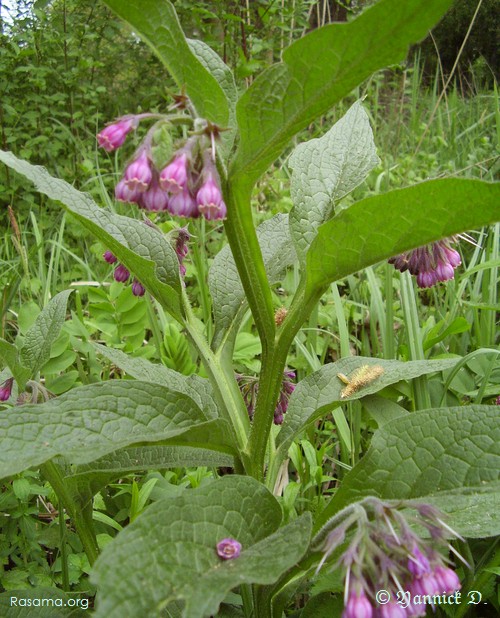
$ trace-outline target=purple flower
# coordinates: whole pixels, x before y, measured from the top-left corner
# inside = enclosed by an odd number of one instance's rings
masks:
[[[218,182],[215,181],[213,172],[207,172],[205,180],[201,187],[198,191],[196,196],[196,200],[199,210],[207,220],[222,219],[226,217],[227,211]]]
[[[104,260],[110,264],[113,264],[117,262],[117,258],[116,257],[111,251],[107,250],[103,255]]]
[[[459,253],[451,247],[451,243],[454,242],[454,238],[439,241],[396,256],[390,259],[389,263],[393,264],[395,268],[403,272],[407,270],[417,278],[417,285],[422,288],[428,288],[433,286],[439,281],[446,281],[454,278],[454,270],[461,262]]]
[[[400,605],[396,602],[391,601],[385,605],[380,605],[377,612],[377,618],[406,618],[407,614],[405,609]]]
[[[373,609],[370,602],[362,589],[357,593],[351,589],[347,603],[342,614],[342,618],[372,618],[373,614]]]
[[[130,278],[130,273],[124,265],[120,264],[115,268],[114,273],[114,277],[115,281],[124,283],[125,282]]]
[[[132,292],[134,296],[140,297],[144,295],[145,293],[145,289],[143,285],[136,279],[135,278],[132,284]]]
[[[430,565],[428,560],[422,553],[419,548],[415,544],[412,554],[410,554],[408,561],[408,569],[414,576],[419,577],[431,571]]]
[[[219,542],[216,547],[218,556],[224,560],[228,560],[237,558],[240,555],[242,547],[240,543],[236,540],[231,538],[226,538]]]
[[[461,588],[461,584],[460,580],[456,574],[453,570],[447,567],[442,566],[438,566],[434,571],[434,576],[439,586],[440,590],[446,594],[450,594]]]
[[[125,171],[124,178],[126,186],[132,191],[136,190],[142,193],[146,191],[151,181],[153,176],[150,162],[145,150],[144,148],[137,158],[129,164]]]
[[[156,172],[148,188],[142,195],[141,204],[145,209],[152,211],[162,211],[167,209],[169,200],[167,193],[161,188],[156,177]]]
[[[188,179],[188,170],[189,162],[187,154],[183,153],[174,158],[172,162],[167,165],[160,173],[160,184],[163,190],[167,191],[175,195],[186,190]]]
[[[168,210],[171,214],[176,216],[196,218],[199,214],[196,202],[188,190],[184,190],[170,197],[168,206]]]
[[[142,194],[137,188],[131,189],[127,186],[125,178],[122,178],[115,187],[115,196],[116,200],[129,203],[140,203]]]
[[[181,277],[185,277],[186,269],[183,263],[183,260],[186,256],[188,252],[188,243],[190,239],[190,235],[186,228],[180,228],[175,232],[177,236],[174,246],[174,249],[178,258]]]
[[[118,122],[111,124],[106,127],[97,135],[97,139],[100,146],[108,152],[110,152],[121,146],[125,141],[128,134],[137,124],[133,117],[125,117],[118,120]]]
[[[7,401],[11,395],[14,380],[13,376],[5,381],[4,381],[0,387],[0,401]]]

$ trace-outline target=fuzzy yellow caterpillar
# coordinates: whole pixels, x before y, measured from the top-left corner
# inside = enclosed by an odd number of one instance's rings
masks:
[[[363,387],[368,385],[378,378],[384,373],[384,369],[379,365],[363,365],[356,369],[348,379],[344,374],[337,374],[338,378],[347,385],[341,392],[341,399],[343,399],[351,396],[357,392]]]

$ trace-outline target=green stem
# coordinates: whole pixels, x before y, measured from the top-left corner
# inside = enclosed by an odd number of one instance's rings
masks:
[[[250,424],[247,410],[238,388],[234,375],[227,375],[224,371],[217,356],[212,351],[205,337],[198,327],[198,321],[194,315],[185,291],[183,290],[183,302],[185,314],[185,325],[187,332],[198,351],[215,391],[221,410],[232,429],[235,442],[243,458],[247,447],[248,436],[250,429]]]
[[[200,295],[201,307],[208,341],[211,341],[212,337],[213,324],[211,317],[211,300],[207,283],[206,261],[205,242],[205,219],[202,217],[197,223],[198,237],[192,247],[192,260],[195,267],[195,275],[200,291]]]
[[[60,540],[61,563],[62,581],[63,591],[69,591],[70,587],[68,565],[68,556],[66,540],[66,527],[64,511],[64,506],[60,499],[58,504],[59,516]]]
[[[261,340],[263,352],[271,345],[275,335],[274,313],[270,287],[268,282],[262,255],[252,218],[250,202],[250,190],[241,186],[236,182],[229,181],[226,187],[225,195],[227,206],[228,216],[225,222],[225,228],[231,249],[246,296]]]
[[[66,486],[60,468],[50,460],[41,466],[41,472],[49,482],[58,497],[59,504],[66,509],[74,525],[90,564],[92,566],[98,556],[99,552],[97,542],[92,523],[92,519],[88,517],[88,508],[83,508],[84,504],[79,504],[73,497]]]
[[[402,273],[400,278],[401,284],[401,295],[403,312],[407,331],[407,340],[409,348],[411,360],[425,360],[418,312],[412,279],[408,271]],[[419,410],[431,408],[431,404],[426,376],[422,376],[414,379],[414,390],[416,409]]]
[[[273,413],[281,388],[287,356],[295,336],[300,328],[312,311],[326,289],[322,288],[306,294],[305,282],[301,280],[287,316],[279,329],[271,351],[262,354],[262,368],[259,383],[259,390],[249,442],[249,450],[252,476],[262,481],[264,476],[264,469],[267,443],[273,420]],[[272,462],[273,474],[277,473],[281,463],[275,456]]]

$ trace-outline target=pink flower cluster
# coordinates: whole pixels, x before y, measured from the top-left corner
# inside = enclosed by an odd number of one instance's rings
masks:
[[[151,152],[151,140],[147,137],[137,151],[132,161],[128,164],[122,177],[115,188],[115,196],[117,200],[136,204],[141,208],[151,211],[166,211],[175,216],[195,218],[201,215],[208,220],[218,220],[226,218],[227,210],[222,195],[219,176],[208,149],[204,147],[206,138],[202,135],[197,135],[188,139],[182,148],[178,149],[169,163],[160,170],[155,169]],[[121,146],[125,141],[127,135],[138,123],[140,116],[126,116],[106,127],[97,137],[99,144],[109,152]]]
[[[338,524],[329,534],[323,546],[324,556],[321,565],[345,541],[349,528],[357,527],[348,547],[333,566],[345,568],[345,604],[342,618],[413,618],[425,616],[427,607],[443,595],[450,595],[461,588],[460,580],[438,549],[447,545],[446,531],[453,532],[443,521],[441,511],[428,504],[399,503],[395,506],[371,497],[346,508],[336,516]],[[414,530],[426,528],[431,539],[421,539]],[[405,509],[417,510],[417,516],[409,516]],[[460,557],[458,553],[449,545],[447,546]]]

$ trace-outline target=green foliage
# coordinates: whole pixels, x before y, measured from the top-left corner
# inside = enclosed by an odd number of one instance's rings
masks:
[[[439,144],[441,157],[449,151],[445,126],[459,130],[474,145],[483,125],[462,125],[449,109],[457,102],[450,96],[444,116],[435,92],[436,110],[422,129],[418,110],[419,70],[396,68],[388,75],[403,76],[403,85],[385,85],[381,75],[362,85],[375,69],[400,60],[410,44],[422,38],[451,0],[382,0],[354,20],[317,29],[292,43],[313,18],[303,10],[320,6],[315,2],[262,5],[261,1],[234,9],[237,30],[257,35],[249,44],[257,48],[260,23],[247,24],[250,13],[270,25],[286,13],[297,17],[296,25],[269,40],[253,58],[245,52],[235,63],[239,78],[276,59],[241,95],[231,70],[204,41],[185,39],[172,2],[109,2],[135,33],[125,36],[133,49],[139,48],[135,32],[151,47],[189,101],[184,115],[192,114],[194,132],[215,121],[222,130],[217,159],[228,216],[224,226],[230,246],[222,246],[220,229],[203,219],[192,225],[186,275],[181,277],[171,231],[176,225],[158,213],[147,214],[157,225],[131,218],[131,205],[114,205],[107,196],[105,171],[90,186],[94,198],[7,152],[0,151],[0,160],[70,212],[75,230],[88,229],[146,287],[146,297],[137,299],[129,288],[100,281],[111,270],[102,261],[93,267],[102,245],[66,250],[65,217],[58,233],[31,212],[32,244],[24,221],[10,212],[15,251],[5,249],[8,287],[2,301],[2,383],[13,373],[19,389],[32,386],[32,405],[0,404],[0,476],[8,477],[37,466],[54,491],[47,497],[59,512],[59,523],[48,526],[58,541],[34,534],[35,494],[48,494],[35,474],[9,480],[0,507],[20,514],[20,524],[7,525],[3,588],[59,586],[96,593],[96,615],[277,616],[341,611],[341,597],[308,599],[308,579],[320,561],[319,543],[339,523],[330,519],[368,495],[391,501],[424,500],[443,508],[454,527],[472,540],[461,548],[471,563],[481,552],[481,538],[498,534],[498,517],[492,514],[498,495],[498,423],[493,405],[500,383],[498,356],[495,352],[500,225],[493,227],[483,247],[461,249],[465,272],[436,291],[416,292],[408,272],[394,278],[392,269],[376,262],[469,229],[497,221],[498,187],[471,177],[493,178],[493,170],[478,171],[493,150],[488,142],[472,154],[469,177],[426,180],[463,165],[466,148],[447,165],[430,151]],[[317,124],[309,126],[309,139],[296,146],[289,163],[259,185],[256,199],[266,211],[254,213],[251,190],[270,164],[283,154],[290,139],[354,89],[353,101],[328,132]],[[375,154],[380,118],[408,111],[408,156],[395,168],[396,145]],[[466,585],[483,585],[490,603],[496,603],[490,581],[495,558],[491,550],[477,569],[463,572]],[[78,292],[71,297],[71,319],[66,319],[69,291],[55,294],[66,274],[64,265],[77,258]],[[193,9],[188,21],[216,32],[217,15],[205,1]],[[167,162],[176,143],[158,132],[149,134],[158,166]],[[217,542],[230,536],[243,544],[242,556],[222,562],[216,551]],[[250,370],[257,397],[248,411],[235,375]],[[342,590],[343,568],[320,581],[311,594]],[[358,91],[390,92],[402,92],[399,109]],[[61,550],[49,569],[40,545]],[[421,184],[382,193],[382,188],[405,187],[408,169]],[[51,3],[50,20],[62,6],[64,20],[69,3]],[[28,300],[17,313],[10,309],[17,296]],[[287,372],[292,366],[299,375],[295,389]],[[70,80],[66,90],[75,96],[78,87]],[[94,162],[86,162],[84,175],[94,170]],[[377,118],[374,135],[367,118]],[[290,198],[283,186],[290,175]],[[318,536],[310,546],[312,525]],[[40,162],[51,159],[41,150]]]
[[[231,589],[238,585],[250,583],[270,584],[302,557],[309,542],[311,520],[307,515],[281,528],[281,510],[275,498],[261,485],[251,478],[230,476],[184,494],[176,498],[157,502],[123,532],[119,539],[103,553],[96,565],[93,578],[105,593],[97,607],[96,616],[116,616],[126,614],[156,614],[170,603],[182,600],[184,607],[182,614],[187,617],[197,618],[216,613],[220,603]],[[222,563],[216,552],[216,544],[226,538],[238,539],[243,548],[240,557]],[[115,567],[117,562],[126,563],[131,551],[136,558],[134,568],[118,573]]]

